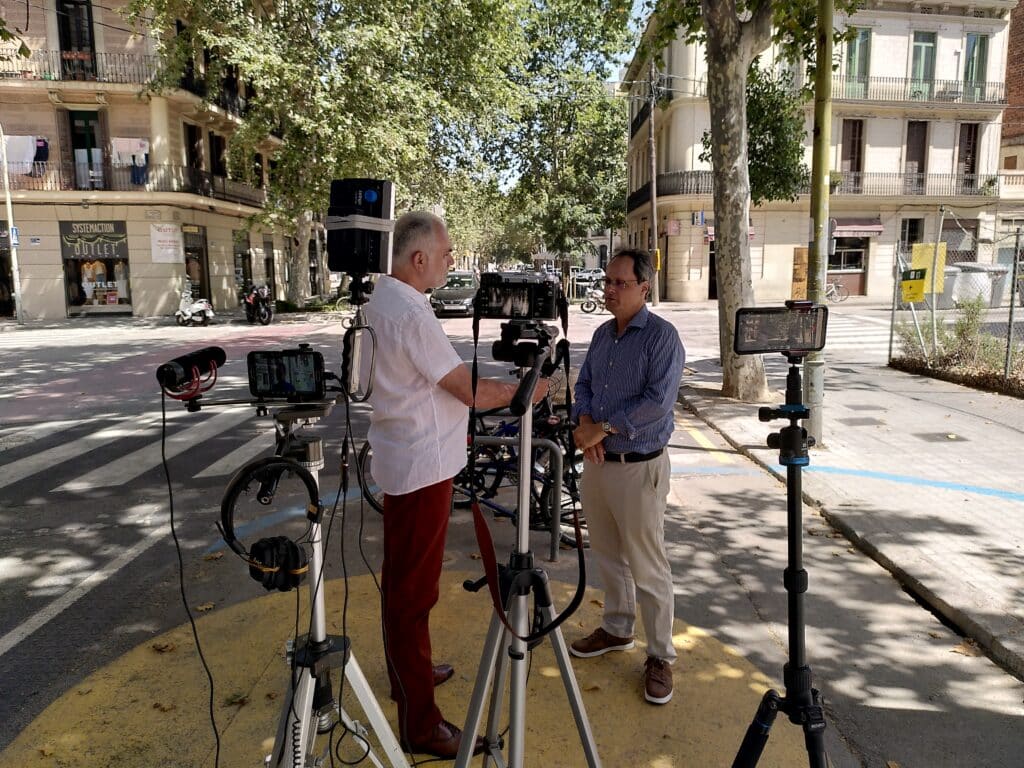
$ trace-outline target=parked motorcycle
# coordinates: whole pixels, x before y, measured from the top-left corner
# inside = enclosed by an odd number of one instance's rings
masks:
[[[271,301],[269,286],[259,286],[251,285],[243,297],[246,319],[250,324],[258,322],[263,325],[267,325],[271,322],[273,315],[273,305]]]
[[[180,326],[190,325],[207,325],[214,315],[211,303],[205,298],[194,299],[192,295],[191,286],[188,282],[180,293],[179,307],[175,314],[175,319]]]
[[[585,313],[593,313],[599,309],[603,311],[605,307],[604,293],[602,289],[594,288],[590,288],[586,294],[584,300],[581,304],[581,310]]]

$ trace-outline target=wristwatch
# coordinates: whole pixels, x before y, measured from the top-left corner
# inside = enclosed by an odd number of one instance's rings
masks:
[[[604,421],[601,425],[602,429],[605,434],[612,434],[611,429],[612,431],[612,424],[608,421]]]

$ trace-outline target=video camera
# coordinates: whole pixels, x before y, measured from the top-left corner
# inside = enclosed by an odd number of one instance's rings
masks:
[[[329,271],[344,272],[350,275],[389,274],[391,270],[394,222],[394,194],[393,183],[385,180],[356,178],[331,181],[330,202],[327,214],[327,255]]]
[[[479,288],[474,303],[475,316],[479,318],[525,320],[555,320],[559,318],[561,307],[565,300],[561,285],[556,276],[525,273],[501,273],[491,272],[481,274]]]

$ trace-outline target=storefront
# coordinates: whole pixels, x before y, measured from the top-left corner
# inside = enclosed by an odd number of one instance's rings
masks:
[[[206,227],[186,224],[181,229],[183,234],[186,278],[190,281],[193,298],[210,298],[209,266],[207,246]]]
[[[13,269],[8,228],[6,220],[0,220],[0,317],[13,317],[15,313]]]
[[[879,217],[836,218],[831,227],[831,235],[834,240],[834,252],[828,256],[827,278],[828,282],[838,282],[845,286],[851,295],[865,295],[867,291],[868,262],[871,238],[882,236],[883,226]]]
[[[104,221],[82,222],[59,221],[60,243],[65,283],[66,301],[68,315],[132,313],[129,273],[129,255],[125,221]]]

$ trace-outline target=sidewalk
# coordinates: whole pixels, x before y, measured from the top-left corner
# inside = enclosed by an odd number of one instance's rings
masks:
[[[826,367],[823,446],[810,449],[810,465],[803,471],[803,499],[820,507],[826,519],[860,549],[884,566],[907,590],[981,646],[987,654],[1018,677],[1024,678],[1024,545],[1024,401],[876,366],[838,367]],[[787,468],[778,465],[778,451],[766,448],[766,435],[788,424],[784,421],[758,422],[757,407],[720,396],[721,368],[708,359],[688,367],[679,400],[742,452],[784,480]],[[766,359],[774,405],[783,403],[785,360]]]

